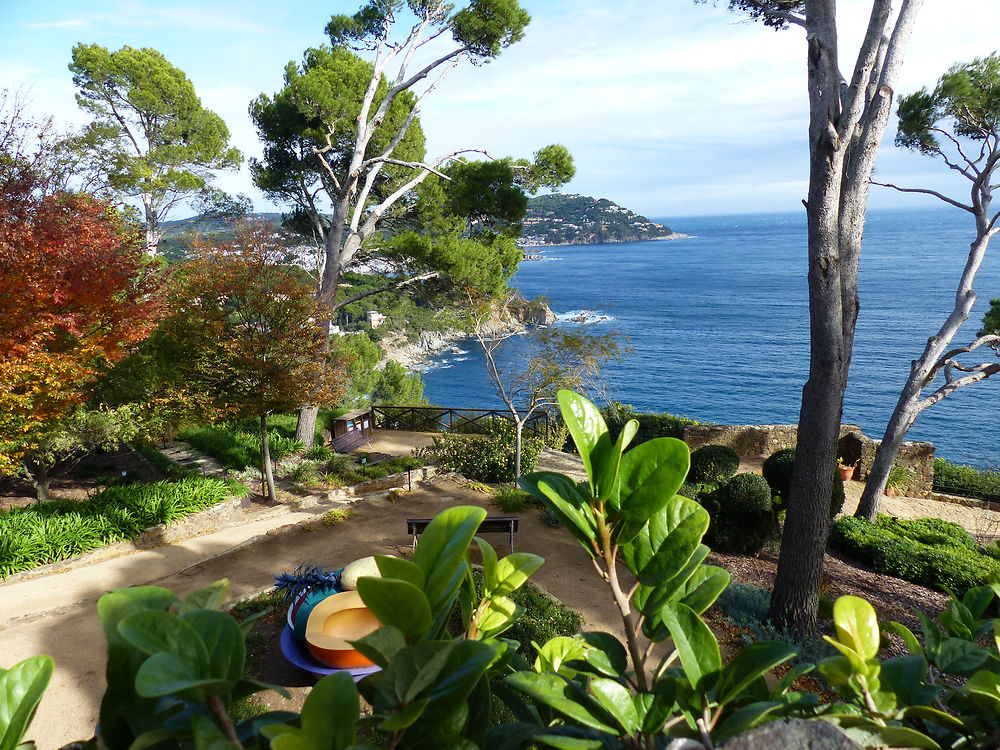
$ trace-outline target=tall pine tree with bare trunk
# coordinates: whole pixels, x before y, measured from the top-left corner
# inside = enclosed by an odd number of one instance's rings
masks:
[[[867,27],[849,79],[841,73],[835,0],[730,0],[730,6],[774,27],[799,26],[805,30],[809,104],[809,188],[805,203],[808,225],[808,277],[810,324],[810,368],[802,396],[795,464],[777,574],[772,594],[770,614],[776,624],[802,634],[815,630],[821,575],[829,525],[830,471],[834,465],[858,310],[857,279],[870,177],[892,106],[894,84],[921,0],[902,0],[895,13],[889,0],[873,0]]]
[[[899,122],[896,144],[939,159],[969,182],[970,194],[966,203],[930,189],[900,187],[889,183],[876,183],[904,192],[930,195],[971,215],[975,233],[956,289],[954,307],[935,334],[928,339],[920,357],[913,362],[878,449],[855,516],[874,520],[893,464],[906,435],[921,413],[958,389],[982,381],[1000,371],[1000,362],[995,357],[977,363],[959,360],[960,356],[1000,345],[1000,336],[986,327],[971,342],[957,347],[951,344],[979,298],[973,286],[993,235],[1000,231],[997,225],[1000,215],[991,208],[1000,157],[1000,57],[996,54],[952,67],[931,93],[923,90],[902,99],[898,108]]]
[[[290,223],[322,245],[317,296],[321,309],[335,312],[341,276],[377,240],[393,215],[414,207],[417,189],[431,174],[449,181],[447,166],[461,156],[480,149],[461,149],[433,159],[426,158],[418,114],[423,101],[461,61],[482,64],[498,56],[504,48],[520,40],[530,18],[515,0],[473,0],[459,9],[441,0],[372,0],[352,16],[335,15],[326,28],[331,46],[307,50],[301,67],[290,63],[285,70],[285,88],[272,97],[263,95],[251,104],[251,113],[265,146],[264,159],[251,164],[256,184],[271,196],[294,206]],[[531,184],[556,186],[567,179],[573,165],[564,147],[552,146],[539,150],[535,165],[512,161],[511,174],[532,172]],[[297,437],[308,445],[314,432],[316,408],[301,409]],[[396,284],[409,281],[413,274],[401,273],[394,279]]]

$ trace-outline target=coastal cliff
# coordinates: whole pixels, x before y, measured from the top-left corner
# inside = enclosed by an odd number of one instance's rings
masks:
[[[383,362],[390,360],[398,362],[410,371],[421,371],[429,365],[431,358],[451,349],[457,350],[456,342],[474,336],[471,331],[455,329],[442,331],[422,331],[415,340],[410,340],[405,331],[398,331],[387,334],[380,342],[384,355]],[[484,324],[484,332],[489,338],[523,333],[530,327],[553,324],[556,320],[556,314],[543,302],[529,301],[513,292],[502,312],[496,310]]]
[[[671,239],[681,238],[687,236],[673,232],[671,228],[651,221],[647,218],[620,206],[609,200],[577,195],[550,194],[533,197],[529,201],[527,214],[522,223],[522,235],[518,243],[527,247],[554,245],[592,244]]]

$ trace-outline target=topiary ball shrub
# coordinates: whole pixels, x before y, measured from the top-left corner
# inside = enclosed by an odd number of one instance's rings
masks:
[[[777,450],[764,461],[762,468],[763,477],[773,492],[775,502],[782,509],[787,509],[788,500],[795,457],[795,448]],[[835,468],[833,472],[830,517],[833,518],[842,511],[845,500],[845,494],[843,482]]]
[[[777,535],[777,525],[774,517],[771,490],[767,482],[760,475],[745,473],[735,475],[726,481],[714,492],[703,499],[703,505],[710,514],[711,520],[707,536],[708,544],[717,551],[738,554],[755,554],[771,539]]]
[[[766,481],[774,495],[779,497],[783,500],[787,498],[790,488],[795,457],[795,448],[777,450],[764,461],[762,468],[763,477]]]
[[[735,475],[739,467],[740,460],[738,454],[729,447],[720,445],[707,445],[692,452],[690,459],[690,469],[686,480],[691,483],[718,483]]]

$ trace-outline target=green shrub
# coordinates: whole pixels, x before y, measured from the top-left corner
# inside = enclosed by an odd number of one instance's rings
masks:
[[[516,590],[510,597],[516,604],[524,609],[523,615],[502,636],[514,640],[521,644],[517,651],[530,662],[534,660],[535,654],[532,641],[541,645],[558,636],[569,636],[581,631],[582,619],[578,613],[547,595],[529,583]]]
[[[766,481],[760,475],[745,473],[735,475],[720,485],[718,489],[703,499],[702,503],[710,515],[711,521],[707,537],[708,544],[717,551],[740,554],[753,554],[759,551],[767,541],[775,537],[777,532],[770,489]]]
[[[935,459],[933,487],[936,491],[981,499],[1000,503],[1000,471],[993,470],[989,471],[978,470],[969,466],[953,464],[942,459]]]
[[[5,576],[75,556],[113,543],[138,537],[149,527],[173,522],[183,517],[216,504],[228,496],[246,494],[246,488],[236,482],[197,475],[190,475],[178,480],[165,480],[153,483],[134,483],[111,486],[83,502],[63,501],[41,502],[0,513],[0,576]]]
[[[880,516],[877,520],[877,525],[883,528],[888,528],[898,535],[904,536],[930,546],[943,546],[960,548],[974,551],[978,549],[977,543],[965,528],[956,523],[936,518],[924,518],[909,520],[903,520]]]
[[[762,474],[775,496],[786,499],[790,490],[795,454],[795,448],[788,448],[779,450],[771,454],[764,462],[762,466]]]
[[[315,461],[327,461],[335,455],[334,451],[330,448],[322,445],[314,445],[304,453],[304,458]]]
[[[922,585],[935,588],[946,587],[960,597],[971,587],[986,585],[991,575],[1000,574],[1000,562],[965,545],[957,534],[948,531],[940,532],[943,522],[933,523],[938,519],[917,519],[922,523],[901,521],[880,515],[874,524],[862,519],[850,517],[838,519],[833,525],[831,541],[835,547],[868,563],[880,571]],[[918,541],[917,537],[936,542],[931,544]]]
[[[492,420],[484,436],[466,436],[447,433],[434,437],[431,445],[418,451],[419,457],[437,464],[450,471],[456,471],[471,479],[494,483],[506,483],[514,480],[515,445],[514,425],[506,420]],[[523,435],[521,469],[523,473],[532,471],[544,444],[540,438]]]
[[[631,406],[617,402],[612,402],[601,410],[608,426],[611,439],[615,440],[625,423],[634,418],[639,424],[637,433],[632,442],[633,446],[657,437],[673,437],[679,439],[683,437],[684,428],[689,425],[707,424],[690,418],[663,413],[638,413]]]
[[[536,500],[528,493],[515,486],[509,485],[504,485],[496,489],[493,493],[492,503],[505,513],[517,513],[538,504]]]
[[[762,467],[763,476],[773,493],[776,502],[783,509],[787,509],[787,503],[790,491],[795,455],[795,448],[778,450],[765,460]],[[842,481],[835,468],[832,473],[830,515],[831,519],[841,512],[845,501],[845,493]]]
[[[321,464],[309,461],[305,461],[295,466],[293,470],[290,472],[289,477],[295,483],[307,486],[314,486],[323,482],[323,475],[320,469]]]
[[[714,445],[707,445],[692,452],[690,459],[690,469],[688,474],[687,481],[695,483],[705,483],[709,482],[718,483],[735,475],[739,467],[740,460],[738,454],[728,446]]]

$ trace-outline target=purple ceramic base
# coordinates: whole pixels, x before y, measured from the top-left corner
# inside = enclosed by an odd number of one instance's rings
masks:
[[[348,672],[356,681],[381,669],[377,666],[348,669],[340,669],[329,667],[320,663],[314,659],[307,649],[301,646],[294,636],[291,629],[286,625],[280,636],[280,646],[283,656],[293,665],[318,677],[324,676],[340,672]]]

